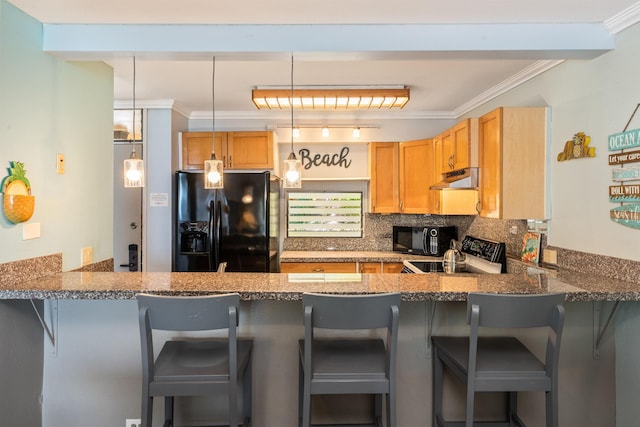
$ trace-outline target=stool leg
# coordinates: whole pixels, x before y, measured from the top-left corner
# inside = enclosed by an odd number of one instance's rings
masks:
[[[142,401],[141,416],[141,427],[151,427],[152,423],[153,403],[153,398],[149,396],[148,392],[143,391]]]
[[[303,405],[302,416],[302,427],[311,427],[311,391],[310,378],[310,374],[305,374],[302,375],[304,379],[303,384],[303,400],[302,407]]]
[[[243,426],[245,427],[251,424],[252,406],[252,370],[251,361],[249,361],[245,369],[243,376],[243,411],[244,415]]]
[[[516,425],[520,425],[517,421],[517,393],[515,392],[509,392],[509,395],[508,400],[509,398],[508,407],[508,421],[510,426],[513,425],[515,419]]]
[[[387,423],[388,427],[396,427],[396,414],[397,416],[396,408],[396,398],[395,391],[396,390],[392,389],[387,396],[387,412],[388,414],[387,419]]]
[[[438,418],[442,416],[442,412],[443,372],[443,364],[438,355],[437,347],[433,347],[433,378],[432,401],[432,408],[433,414],[432,427],[438,427],[439,425]]]
[[[173,427],[174,407],[174,400],[173,396],[166,396],[165,399],[165,406],[164,410],[165,414],[165,421],[164,425]],[[149,424],[149,427],[151,427],[151,424]]]

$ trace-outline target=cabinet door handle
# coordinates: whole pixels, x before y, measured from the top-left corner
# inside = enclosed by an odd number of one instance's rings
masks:
[[[399,207],[401,212],[403,209],[403,201],[400,201]]]
[[[322,268],[316,268],[312,269],[312,272],[322,272],[325,270]]]
[[[476,210],[478,213],[478,215],[481,211],[481,201],[478,201],[476,205]]]
[[[232,157],[230,154],[229,159],[229,166],[231,169],[232,165]]]

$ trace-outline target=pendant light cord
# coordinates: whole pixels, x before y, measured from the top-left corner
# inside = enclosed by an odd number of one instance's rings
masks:
[[[290,103],[291,101],[290,109],[291,107],[291,153],[294,153],[293,142],[294,136],[293,138],[294,124],[294,104],[293,106],[294,98],[294,85],[293,80],[294,64],[293,53],[291,56],[291,98]]]
[[[215,74],[216,58],[217,57],[213,56],[212,65],[212,148],[211,159],[214,160],[216,159],[215,152]]]
[[[133,111],[132,134],[132,152],[135,153],[135,142],[136,138],[135,133],[135,127],[136,113],[135,115],[136,109],[136,101],[135,97],[136,91],[135,84],[136,86],[136,65],[135,54],[133,57],[133,104],[132,102],[133,107],[132,111]]]

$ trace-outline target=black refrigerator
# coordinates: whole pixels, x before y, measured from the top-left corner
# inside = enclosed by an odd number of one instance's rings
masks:
[[[278,235],[279,223],[280,181],[268,172],[246,173],[224,172],[224,189],[212,190],[204,188],[204,172],[190,172],[178,171],[176,175],[175,217],[173,271],[181,272],[192,271],[216,271],[220,263],[227,262],[226,272],[277,272],[279,264]]]

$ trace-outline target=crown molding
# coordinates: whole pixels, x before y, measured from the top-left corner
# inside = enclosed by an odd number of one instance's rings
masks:
[[[603,22],[604,27],[612,34],[617,34],[627,28],[639,22],[640,22],[640,2],[638,2],[608,19]]]
[[[542,60],[537,62],[508,78],[458,107],[454,112],[455,118],[458,118],[477,108],[485,103],[541,74],[565,61],[566,60]]]

